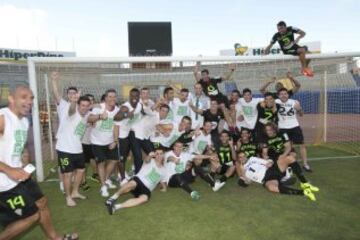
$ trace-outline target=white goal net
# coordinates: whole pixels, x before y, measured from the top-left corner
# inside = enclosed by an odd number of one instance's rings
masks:
[[[212,77],[227,73],[230,62],[236,64],[236,69],[230,80],[220,84],[221,92],[228,94],[235,89],[251,88],[255,97],[260,95],[259,88],[267,81],[273,77],[284,79],[289,70],[301,84],[301,90],[292,97],[299,100],[305,112],[304,116],[299,118],[304,134],[306,143],[310,145],[320,145],[338,149],[345,155],[360,155],[360,84],[359,75],[350,70],[356,68],[360,53],[350,53],[348,54],[321,54],[307,55],[312,59],[311,63],[315,76],[311,78],[306,78],[299,73],[300,66],[297,58],[290,56],[275,56],[253,57],[244,56],[230,57],[195,57],[191,58],[157,57],[107,58],[30,58],[28,62],[30,85],[35,94],[33,113],[34,138],[38,180],[42,181],[44,177],[43,163],[57,163],[54,148],[58,121],[55,102],[49,80],[51,72],[56,71],[60,74],[59,90],[64,90],[70,86],[76,86],[83,94],[88,93],[93,94],[98,102],[105,90],[112,88],[117,90],[119,103],[127,99],[129,90],[134,87],[148,87],[154,100],[160,97],[163,89],[167,86],[171,86],[175,88],[187,88],[192,92],[195,81],[193,71],[195,65],[200,65],[200,69],[208,69]],[[272,84],[269,90],[275,91]]]

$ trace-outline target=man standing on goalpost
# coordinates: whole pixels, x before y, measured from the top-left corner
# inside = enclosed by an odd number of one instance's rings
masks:
[[[21,158],[24,151],[24,147],[27,141],[27,135],[29,123],[25,117],[29,115],[33,102],[33,95],[30,89],[26,86],[19,85],[9,96],[9,107],[0,109],[0,224],[6,228],[0,234],[0,240],[7,240],[15,238],[29,229],[38,222],[49,240],[65,240],[78,239],[78,234],[68,234],[64,236],[60,236],[56,231],[52,223],[49,209],[47,204],[47,200],[41,191],[37,183],[30,178],[30,174],[22,168],[29,163],[29,159]]]
[[[272,47],[276,42],[278,42],[283,53],[283,54],[290,55],[299,56],[302,68],[301,70],[302,74],[309,77],[313,77],[313,72],[308,66],[310,60],[306,59],[305,55],[307,51],[307,47],[298,45],[299,41],[305,36],[305,32],[300,29],[294,27],[288,26],[288,28],[284,21],[280,21],[277,25],[278,32],[274,34],[270,43],[265,50],[265,54],[269,54]],[[295,39],[293,34],[299,34],[299,36]]]

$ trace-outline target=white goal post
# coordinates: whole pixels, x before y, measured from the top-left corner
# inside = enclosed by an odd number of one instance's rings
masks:
[[[71,72],[69,77],[76,77],[77,81],[82,84],[86,85],[84,74],[89,70],[89,74],[96,74],[102,66],[108,66],[113,69],[118,67],[126,70],[126,74],[130,75],[134,74],[134,78],[127,78],[130,83],[136,80],[136,86],[141,85],[135,78],[135,74],[139,75],[137,71],[133,70],[130,64],[139,63],[145,63],[149,66],[141,71],[145,74],[143,83],[147,84],[151,81],[145,72],[148,70],[160,78],[167,70],[157,73],[151,65],[157,63],[170,63],[170,68],[175,68],[185,75],[189,76],[189,70],[199,63],[203,66],[216,66],[216,73],[226,71],[224,65],[235,63],[238,68],[236,78],[234,81],[237,86],[246,87],[247,84],[257,81],[256,88],[263,82],[265,77],[290,69],[300,69],[300,64],[297,57],[286,55],[269,55],[265,56],[226,56],[204,57],[132,57],[110,58],[68,57],[61,58],[45,57],[46,58],[32,57],[28,58],[28,74],[30,87],[34,94],[34,106],[32,112],[33,125],[36,170],[37,181],[44,181],[43,154],[40,118],[39,98],[49,98],[50,92],[46,77],[48,73],[51,69],[61,68],[65,73],[70,74],[68,70],[76,67],[79,70]],[[311,66],[313,66],[315,74],[321,77],[312,79],[310,78],[302,80],[305,84],[313,84],[311,81],[317,81],[315,88],[320,92],[322,104],[322,117],[319,124],[316,128],[320,126],[324,128],[321,137],[322,141],[326,141],[330,134],[328,130],[327,123],[330,119],[327,115],[328,109],[328,95],[327,91],[330,84],[326,79],[333,76],[333,85],[336,85],[335,75],[339,75],[339,79],[346,77],[344,84],[335,89],[350,88],[356,88],[356,86],[352,87],[348,87],[345,83],[348,79],[348,76],[340,75],[340,70],[335,68],[341,68],[341,64],[350,65],[359,61],[360,52],[350,52],[346,53],[316,54],[308,54],[307,58],[312,60]],[[39,95],[39,89],[45,89],[46,96]],[[45,99],[47,106],[49,113],[49,100]],[[332,75],[327,66],[331,66]],[[312,87],[309,85],[308,88],[310,92]],[[55,144],[51,144],[51,149]],[[84,64],[90,65],[85,67]],[[249,78],[249,82],[245,81]],[[109,73],[110,78],[112,73]]]

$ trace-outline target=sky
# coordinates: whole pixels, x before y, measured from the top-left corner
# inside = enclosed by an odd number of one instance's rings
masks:
[[[321,41],[322,47],[322,52],[339,52],[360,51],[360,0],[304,0],[300,1],[236,0],[207,1],[203,0],[104,0],[100,1],[86,0],[0,0],[0,48],[10,48],[44,50],[75,51],[79,57],[113,57],[128,56],[127,21],[172,21],[173,49],[173,56],[217,56],[221,49],[232,49],[235,42],[246,46],[253,47],[266,46],[276,31],[276,23],[281,20],[286,21],[288,25],[295,26],[307,32],[303,42],[316,41]]]

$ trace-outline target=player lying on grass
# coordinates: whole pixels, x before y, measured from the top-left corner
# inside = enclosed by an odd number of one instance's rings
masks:
[[[264,185],[267,190],[271,192],[292,195],[302,195],[308,197],[311,201],[316,201],[316,198],[314,192],[318,192],[320,189],[312,185],[305,179],[304,175],[299,174],[299,170],[301,171],[300,165],[296,161],[294,157],[290,155],[286,157],[278,159],[276,162],[270,159],[264,159],[256,157],[251,157],[247,160],[245,153],[241,152],[238,155],[238,160],[236,165],[236,169],[238,174],[240,178],[239,182],[241,186],[246,187],[252,182],[256,182]],[[288,167],[292,167],[301,182],[301,189],[296,189],[288,187],[281,183],[281,180],[285,175]]]
[[[110,215],[112,215],[115,211],[120,209],[134,207],[145,203],[149,200],[151,196],[151,192],[156,188],[159,183],[161,183],[162,191],[166,191],[166,170],[164,166],[164,152],[162,149],[158,149],[154,152],[151,152],[144,160],[143,164],[139,172],[128,182],[119,188],[117,192],[106,201],[105,204],[107,208]],[[130,192],[136,197],[127,200],[120,204],[115,204],[116,200],[122,195],[127,193]]]
[[[306,59],[305,55],[307,51],[307,47],[298,45],[299,41],[305,36],[305,32],[300,29],[294,27],[288,26],[288,28],[284,21],[280,21],[277,25],[278,32],[274,34],[270,43],[265,50],[265,54],[269,54],[272,47],[276,42],[278,42],[283,53],[289,55],[299,56],[302,68],[301,71],[305,76],[313,77],[313,72],[308,66],[310,61]],[[294,34],[300,34],[295,40]]]
[[[193,160],[198,159],[200,160],[205,159],[210,159],[212,156],[204,155],[200,155],[191,154],[185,151],[184,150],[184,145],[181,141],[176,141],[173,146],[173,150],[166,153],[165,156],[165,165],[167,173],[167,186],[174,188],[181,188],[188,193],[193,200],[197,200],[200,198],[200,194],[196,191],[192,190],[192,189],[189,185],[194,182],[196,175],[197,170],[193,166]]]
[[[29,163],[30,159],[22,157],[25,150],[24,148],[27,141],[27,135],[29,124],[27,118],[33,105],[33,95],[30,89],[26,86],[19,85],[9,96],[9,107],[0,109],[0,223],[4,228],[0,234],[0,240],[7,240],[15,238],[29,230],[35,224],[39,224],[48,239],[54,240],[67,239],[78,239],[78,234],[69,234],[62,236],[57,233],[52,222],[46,198],[41,191],[37,183],[31,179],[31,175],[22,168]]]

